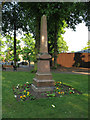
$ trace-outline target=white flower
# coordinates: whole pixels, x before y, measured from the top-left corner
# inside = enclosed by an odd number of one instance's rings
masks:
[[[62,96],[63,95],[59,96],[62,97]]]
[[[75,93],[74,90],[73,93]]]
[[[55,107],[55,105],[52,105],[52,107]]]
[[[15,87],[18,88],[18,87],[19,86]]]
[[[18,95],[14,95],[15,99],[17,96]]]
[[[30,82],[25,82],[28,83]]]

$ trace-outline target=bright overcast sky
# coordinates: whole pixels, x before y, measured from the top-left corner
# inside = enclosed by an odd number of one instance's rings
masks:
[[[76,26],[76,31],[74,31],[71,29],[65,29],[65,31],[66,31],[64,35],[61,36],[63,36],[65,41],[66,41],[69,48],[69,52],[74,51],[79,51],[85,47],[87,46],[88,38],[88,27],[85,26],[85,23],[81,23]]]

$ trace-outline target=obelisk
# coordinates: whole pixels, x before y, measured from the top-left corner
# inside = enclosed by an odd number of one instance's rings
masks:
[[[38,58],[38,63],[37,67],[38,67],[36,75],[35,79],[34,77],[33,80],[32,89],[37,92],[49,91],[53,91],[54,87],[55,89],[55,83],[53,79],[52,81],[52,75],[50,71],[50,61],[51,55],[48,54],[48,46],[47,31],[47,20],[45,15],[44,14],[41,18],[41,23],[40,38],[40,53],[38,55],[37,60]]]

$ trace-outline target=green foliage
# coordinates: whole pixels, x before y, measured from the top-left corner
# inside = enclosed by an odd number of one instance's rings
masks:
[[[17,2],[5,2],[2,9],[2,29],[4,34],[6,34],[8,31],[8,34],[12,34],[10,33],[15,31],[13,31],[14,29],[14,24],[16,24],[16,31],[17,29],[20,33],[20,29],[18,28],[22,28],[23,30],[27,27],[25,25],[25,21],[24,17],[25,19],[25,14],[24,13]]]
[[[48,45],[49,44],[49,52],[52,56],[54,56],[55,48],[54,46],[55,46],[55,43],[57,45],[57,50],[56,51],[57,51],[57,53],[60,53],[60,52],[65,51],[65,52],[68,51],[68,46],[67,46],[67,43],[64,41],[64,38],[62,37],[62,34],[64,34],[65,33],[65,30],[64,29],[67,25],[65,21],[62,21],[62,22],[58,22],[58,27],[57,27],[58,30],[57,31],[54,30],[54,28],[52,28],[53,24],[55,24],[55,23],[52,23],[49,25],[49,30],[48,30],[48,39],[49,39]],[[54,35],[55,32],[57,34],[57,38],[54,37],[55,35]],[[58,39],[55,41],[55,39]],[[55,19],[54,17],[53,19]],[[52,25],[50,26],[50,25]],[[61,23],[62,23],[62,24]],[[55,42],[56,42],[56,43]]]
[[[71,51],[71,53],[74,53],[76,51]]]
[[[80,63],[78,63],[74,66],[79,67],[80,67]]]
[[[7,35],[6,34],[5,39],[6,37],[5,44],[7,47],[6,51],[5,52],[6,58],[5,59],[6,61],[10,60],[13,61],[14,59],[14,38],[9,35]],[[21,60],[19,58],[20,53],[21,53],[20,40],[16,40],[18,41],[15,43],[17,43],[16,50],[16,55],[17,61]]]
[[[75,26],[80,23],[81,23],[83,19],[87,24],[88,15],[88,11],[87,7],[88,5],[87,3],[83,3],[67,2],[61,2],[63,3],[59,2],[54,3],[52,2],[47,2],[43,3],[43,2],[34,3],[33,1],[33,3],[29,2],[31,3],[26,4],[28,3],[20,3],[18,4],[22,7],[23,11],[25,11],[27,18],[26,16],[26,20],[28,25],[28,31],[31,31],[33,34],[35,38],[36,42],[36,47],[39,48],[40,38],[39,33],[40,35],[40,20],[42,15],[45,14],[47,17],[48,31],[49,49],[49,53],[55,52],[53,48],[54,43],[55,39],[55,34],[57,35],[59,33],[60,35],[64,33],[63,28],[65,27],[69,27],[73,29],[74,30],[75,30]],[[65,49],[65,52],[68,48],[67,46],[64,41],[64,45],[67,47],[63,48]],[[56,29],[58,30],[55,30],[55,24],[57,24],[57,28]],[[58,39],[57,37],[56,40],[57,38],[56,42]],[[65,21],[66,25],[64,23]]]
[[[85,50],[90,49],[90,40],[88,40],[87,44],[88,45],[81,50]]]
[[[3,60],[5,58],[1,56],[2,55],[4,55],[4,52],[2,51],[5,47],[3,39],[3,36],[0,34],[0,60]]]
[[[35,56],[30,58],[34,58],[35,60],[33,61],[36,61],[36,54],[38,54],[40,46],[40,23],[41,17],[44,13],[47,17],[48,29],[48,35],[49,45],[48,43],[49,52],[53,57],[54,55],[54,59],[56,62],[56,58],[57,54],[63,50],[66,51],[68,50],[68,47],[66,43],[63,39],[61,35],[62,34],[64,33],[63,27],[69,27],[75,30],[77,24],[81,23],[84,20],[86,24],[87,25],[89,18],[89,11],[88,13],[89,4],[84,2],[54,2],[56,3],[50,2],[29,2],[21,2],[18,3],[14,2],[6,2],[3,7],[2,12],[2,18],[3,20],[2,29],[4,32],[5,33],[9,32],[9,33],[14,30],[14,25],[16,25],[16,30],[19,30],[19,28],[28,33],[33,33],[35,40],[35,49],[36,49],[33,54],[35,54]],[[57,35],[60,34],[59,36]],[[27,49],[26,47],[25,49]],[[29,59],[28,57],[27,59]],[[26,56],[27,58],[27,55]],[[56,63],[55,64],[56,66]]]
[[[11,36],[11,33],[14,37],[14,42],[13,40],[14,44],[14,64],[16,67],[16,61],[20,60],[18,58],[18,54],[16,54],[16,43],[17,29],[20,34],[21,30],[21,28],[24,32],[27,28],[26,29],[27,24],[26,26],[25,21],[24,17],[25,19],[25,14],[24,13],[20,7],[17,2],[5,2],[2,9],[2,31],[3,35],[7,35],[7,34]],[[9,55],[8,60],[10,58],[11,59]]]
[[[68,51],[68,47],[66,41],[64,41],[64,37],[63,39],[62,34],[66,33],[65,32],[64,28],[68,27],[67,26],[66,22],[65,21],[64,19],[62,22],[62,24],[60,24],[60,27],[58,31],[58,38],[57,42],[58,50],[59,53],[63,51],[66,52]]]
[[[37,71],[38,70],[35,69],[31,70],[31,73],[36,73]]]
[[[20,38],[22,39],[23,42],[24,40],[24,45],[25,45],[23,49],[22,50],[23,59],[26,60],[30,61],[34,61],[34,57],[35,53],[34,49],[35,47],[35,41],[31,34],[29,33],[30,34],[26,34],[25,33],[24,38]]]
[[[51,93],[53,94],[47,94],[48,97],[55,97],[55,93]]]
[[[3,37],[0,32],[0,51],[2,47],[3,49],[5,47],[3,39]]]
[[[63,37],[61,35],[58,39],[57,43],[58,45],[58,52],[60,53],[64,51],[65,52],[69,51],[68,50],[68,47],[66,42],[65,42]]]

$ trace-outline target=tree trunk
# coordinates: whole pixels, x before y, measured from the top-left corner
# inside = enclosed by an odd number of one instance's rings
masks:
[[[16,24],[14,22],[14,70],[16,70]]]
[[[34,67],[34,71],[37,71],[37,54],[39,53],[40,47],[40,18],[37,18],[36,21],[36,26],[35,35],[36,33],[35,41],[36,39],[35,48],[35,56]]]
[[[30,66],[30,59],[29,61],[29,68]]]
[[[39,53],[40,47],[40,19],[38,17],[36,20],[36,39],[35,37],[36,41],[36,45],[35,46],[37,50],[37,53]]]
[[[54,67],[57,68],[57,23],[55,21],[55,31],[54,35],[55,33],[54,38]]]

